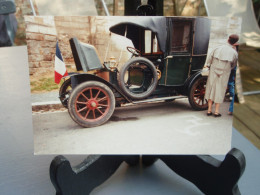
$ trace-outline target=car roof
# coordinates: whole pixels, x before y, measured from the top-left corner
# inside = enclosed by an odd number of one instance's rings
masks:
[[[137,17],[125,17],[125,19],[119,23],[112,26],[109,29],[111,32],[122,36],[125,36],[132,41],[135,47],[138,48],[140,42],[140,38],[138,33],[138,29],[145,30],[150,30],[156,34],[161,51],[165,52],[166,46],[167,32],[166,17],[159,16],[149,17],[145,17],[147,16],[141,17],[139,15],[138,19]]]

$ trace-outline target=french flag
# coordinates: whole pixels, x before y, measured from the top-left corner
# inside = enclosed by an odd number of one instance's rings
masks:
[[[56,47],[55,64],[55,83],[59,84],[61,79],[62,79],[63,76],[67,76],[68,74],[68,73],[66,69],[65,62],[64,64],[63,59],[58,45],[58,41],[57,40]]]

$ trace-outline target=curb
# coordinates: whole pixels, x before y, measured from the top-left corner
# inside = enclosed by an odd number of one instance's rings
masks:
[[[36,102],[31,104],[32,108],[32,110],[33,112],[44,111],[57,110],[65,107],[59,102],[61,101],[50,101],[48,102]]]

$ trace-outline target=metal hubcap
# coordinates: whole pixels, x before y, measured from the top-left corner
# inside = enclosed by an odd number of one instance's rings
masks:
[[[93,110],[97,108],[98,106],[98,102],[94,100],[90,100],[87,105],[88,108]]]
[[[85,121],[94,122],[101,119],[106,116],[110,108],[110,101],[108,93],[104,90],[98,87],[91,87],[84,89],[80,92],[76,98],[75,104],[76,112],[79,117]]]

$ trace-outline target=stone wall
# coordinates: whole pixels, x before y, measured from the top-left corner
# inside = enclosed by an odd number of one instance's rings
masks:
[[[36,73],[44,73],[49,70],[54,68],[53,67],[53,63],[55,56],[55,46],[57,38],[57,34],[55,26],[54,19],[52,16],[41,17],[25,16],[26,28],[26,36],[28,52],[29,67],[30,73],[31,75]]]
[[[75,67],[74,61],[71,50],[69,42],[69,38],[75,37],[81,42],[90,44],[95,46],[98,52],[102,64],[105,61],[109,60],[109,57],[114,56],[119,61],[120,54],[122,49],[122,56],[120,61],[120,65],[130,58],[130,54],[126,51],[126,46],[132,46],[132,42],[124,38],[110,33],[109,27],[116,23],[120,22],[123,19],[119,17],[89,16],[65,16],[58,16],[54,17],[57,35],[59,42],[60,49],[63,55],[64,60],[69,67]]]
[[[57,38],[59,42],[59,47],[62,53],[66,65],[73,67],[74,66],[74,62],[69,43],[69,39],[73,37],[76,37],[81,41],[85,43],[89,43],[91,44],[90,36],[91,32],[90,27],[90,21],[88,16],[76,17],[72,17],[58,16],[54,18],[55,22],[55,26],[57,31]]]
[[[75,65],[71,50],[69,43],[69,39],[73,37],[77,37],[79,41],[91,44],[95,46],[97,50],[102,63],[107,60],[112,56],[116,57],[118,62],[121,55],[120,64],[124,63],[130,56],[129,52],[126,51],[126,46],[132,46],[131,42],[123,37],[109,33],[109,27],[116,23],[120,22],[123,19],[119,17],[86,16],[59,16],[49,17],[45,16],[40,17],[26,16],[25,19],[27,28],[26,29],[26,36],[28,48],[28,53],[30,69],[30,74],[40,74],[54,69],[55,50],[55,46],[57,39],[59,42],[59,46],[66,66],[75,68]]]

